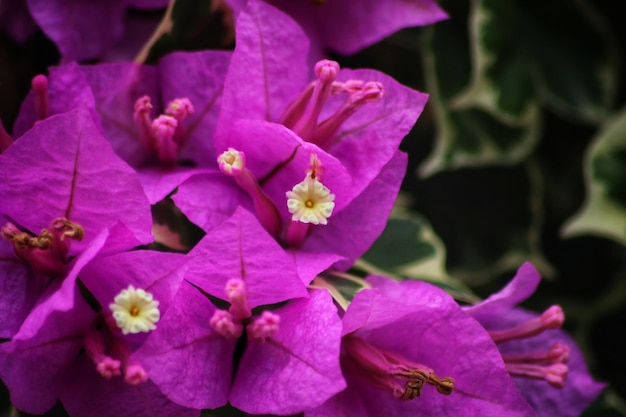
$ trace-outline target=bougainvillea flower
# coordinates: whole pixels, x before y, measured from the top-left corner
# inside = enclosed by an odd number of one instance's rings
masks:
[[[573,339],[560,329],[564,319],[563,313],[559,306],[552,306],[541,315],[515,307],[534,293],[541,279],[536,269],[529,263],[525,263],[518,270],[516,275],[508,285],[479,304],[465,308],[466,312],[473,317],[488,330],[501,352],[508,370],[522,394],[535,409],[540,416],[547,417],[557,415],[567,417],[578,416],[600,393],[605,385],[593,380],[588,371],[582,354]]]
[[[208,233],[189,254],[189,269],[185,279],[191,284],[182,286],[168,314],[137,354],[159,388],[174,401],[192,408],[216,408],[229,402],[236,407],[251,414],[294,414],[318,405],[345,387],[338,363],[340,323],[335,306],[326,291],[313,291],[309,295],[296,273],[294,263],[263,229],[254,216],[240,208],[230,219]],[[211,298],[224,300],[218,308],[211,302]],[[181,326],[187,330],[180,335]]]
[[[26,35],[33,32],[33,20],[56,45],[60,52],[64,61],[97,59],[102,57],[122,38],[124,31],[126,10],[130,8],[149,10],[164,8],[168,4],[168,0],[117,0],[104,2],[100,1],[60,0],[7,0],[2,2],[2,7],[0,11],[0,21],[10,21],[9,32],[19,41],[23,41]],[[145,36],[150,36],[148,31]]]
[[[222,104],[214,146],[218,154],[232,147],[227,133],[236,120],[242,118],[262,120],[282,124],[295,132],[302,140],[315,144],[335,157],[345,166],[352,177],[354,192],[357,196],[392,158],[402,140],[414,125],[425,106],[428,96],[401,85],[391,78],[377,71],[340,69],[336,62],[323,60],[316,65],[314,79],[311,79],[311,68],[306,61],[305,52],[308,48],[308,40],[297,24],[286,15],[261,1],[254,0],[250,2],[237,21],[236,46],[225,81]],[[249,158],[248,163],[256,163]]]
[[[205,199],[201,202],[196,196],[215,188],[213,175],[206,175],[204,179],[193,178],[180,186],[174,201],[190,219],[205,230],[209,230],[218,216],[205,214],[235,210],[239,203],[253,208],[263,227],[294,255],[303,281],[307,283],[321,271],[344,259],[342,267],[346,267],[365,251],[382,230],[404,174],[405,159],[396,149],[423,109],[427,96],[400,85],[388,77],[375,71],[340,71],[338,64],[324,60],[315,67],[317,80],[311,81],[303,53],[309,43],[300,27],[286,15],[263,2],[253,1],[243,11],[237,22],[237,45],[226,78],[221,112],[215,136],[215,146],[221,171],[232,178],[231,182],[250,196],[247,201]]]
[[[267,2],[287,13],[301,25],[311,39],[316,50],[322,51],[328,49],[341,54],[352,54],[367,46],[372,45],[402,28],[428,25],[447,18],[447,14],[440,8],[434,0],[393,0],[384,2],[373,0],[364,0],[357,2],[349,0],[337,0],[305,1],[295,2],[288,0],[268,0]],[[237,15],[246,4],[247,0],[227,0]]]
[[[0,260],[2,295],[0,299],[0,310],[12,312],[3,316],[0,337],[6,337],[14,332],[51,277],[64,277],[70,259],[82,252],[102,229],[114,228],[116,232],[109,242],[108,253],[126,250],[152,241],[150,207],[141,189],[136,173],[116,155],[95,126],[88,111],[78,109],[41,121],[0,155],[0,198],[5,202],[0,210],[1,228]]]
[[[94,123],[90,113],[82,108],[70,112],[51,117],[37,124],[1,154],[0,174],[4,180],[0,184],[0,194],[3,200],[2,215],[17,222],[19,226],[31,231],[39,231],[55,218],[64,217],[81,225],[87,237],[120,221],[127,225],[142,243],[151,242],[149,205],[143,195],[134,170],[117,157]],[[78,242],[75,249],[81,250]]]
[[[506,371],[498,350],[485,330],[466,314],[447,293],[429,284],[415,281],[398,283],[381,277],[369,277],[375,289],[365,289],[357,293],[343,317],[341,364],[348,387],[319,408],[305,412],[305,417],[332,416],[336,417],[359,416],[413,416],[418,415],[491,416],[534,416],[534,411],[520,395]]]
[[[95,253],[104,243],[105,233],[92,242],[87,251],[90,255],[81,254],[72,264],[70,272],[63,282],[52,284],[61,288],[50,292],[49,296],[34,308],[13,340],[0,346],[0,373],[10,392],[12,402],[19,410],[39,414],[51,408],[59,400],[71,416],[95,416],[108,415],[113,410],[120,416],[152,416],[157,409],[160,415],[175,416],[199,416],[199,410],[187,409],[168,400],[151,381],[142,364],[132,357],[132,352],[144,342],[149,331],[166,315],[171,301],[179,286],[185,271],[185,256],[152,251],[136,251],[94,258]]]
[[[239,208],[229,219],[213,229],[189,252],[189,269],[185,279],[215,297],[228,301],[224,293],[225,283],[232,278],[240,278],[245,280],[251,306],[274,304],[293,298],[306,297],[306,287],[299,279],[294,262],[271,237],[263,229],[256,218],[243,208]]]
[[[334,210],[325,225],[303,224],[306,228],[303,233],[294,237],[289,234],[294,226],[293,214],[289,212],[287,193],[302,181],[302,177],[310,165],[303,145],[297,151],[288,168],[283,169],[281,173],[265,183],[260,191],[267,190],[270,197],[262,200],[279,214],[269,217],[280,224],[270,224],[265,230],[279,230],[273,236],[295,261],[302,282],[307,284],[318,274],[334,264],[341,269],[347,268],[366,251],[383,230],[399,189],[406,167],[406,155],[399,151],[373,182],[360,195],[354,196],[344,180],[346,172],[331,155],[319,153],[332,166],[338,167],[336,172],[326,168],[325,178],[329,178],[329,182],[322,181],[336,196]],[[205,230],[210,231],[241,205],[256,212],[258,218],[260,210],[255,210],[252,197],[243,195],[234,180],[230,185],[217,178],[215,174],[203,174],[194,177],[182,184],[173,199],[190,220]],[[274,132],[273,153],[280,149],[281,139],[300,140],[291,132],[279,125],[251,121],[238,125],[243,129],[244,125],[250,126],[265,124],[262,128],[256,127],[251,132]],[[216,199],[202,197],[216,193],[223,197]],[[333,177],[334,172],[338,173],[338,177]]]
[[[51,68],[49,78],[41,76],[33,82],[33,90],[23,105],[14,127],[14,134],[18,135],[30,129],[35,122],[53,114],[65,112],[83,104],[94,110],[95,119],[117,154],[139,171],[147,195],[151,203],[159,201],[195,171],[187,167],[177,166],[178,162],[204,167],[215,167],[215,154],[212,137],[217,121],[224,78],[231,54],[224,51],[188,52],[171,53],[160,60],[157,66],[122,63],[78,66],[71,64]]]

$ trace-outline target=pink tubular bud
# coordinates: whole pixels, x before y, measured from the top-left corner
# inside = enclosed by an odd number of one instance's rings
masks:
[[[495,343],[502,343],[511,340],[522,339],[534,336],[541,333],[546,330],[560,328],[564,321],[564,314],[560,306],[555,305],[548,308],[541,316],[529,320],[509,329],[497,330],[492,330],[488,331]]]
[[[333,95],[340,94],[348,94],[350,95],[358,92],[362,89],[365,84],[365,82],[361,80],[356,80],[352,79],[354,80],[349,80],[345,82],[334,82],[332,92]]]
[[[166,115],[161,115],[152,122],[151,127],[154,135],[155,141],[154,145],[156,149],[157,156],[160,162],[167,165],[175,165],[178,159],[179,146],[174,137],[178,126],[178,122],[176,118]]]
[[[550,350],[548,355],[551,363],[568,363],[570,356],[570,349],[568,345],[558,342],[551,346]]]
[[[250,317],[252,313],[248,302],[247,293],[244,281],[237,278],[229,280],[226,284],[226,294],[231,305],[229,311],[235,320],[241,321]]]
[[[209,323],[210,327],[228,340],[234,342],[240,337],[243,332],[243,326],[240,322],[235,320],[230,312],[223,310],[216,310],[210,320]]]
[[[174,133],[173,140],[177,143],[179,147],[183,146],[186,136],[184,127],[181,122],[195,111],[191,101],[187,98],[178,98],[171,101],[166,108],[166,115],[173,117],[179,122]]]
[[[121,361],[110,357],[105,354],[106,349],[105,338],[101,330],[99,330],[95,323],[86,331],[83,341],[83,345],[87,354],[95,364],[97,372],[106,379],[110,379],[121,374]]]
[[[324,106],[332,92],[334,82],[339,72],[340,68],[338,62],[327,60],[322,60],[316,63],[314,70],[319,79],[315,84],[307,111],[296,121],[292,128],[292,130],[305,140],[307,141],[317,126],[319,116]]]
[[[323,59],[317,62],[314,67],[314,71],[320,81],[324,83],[331,83],[335,81],[339,72],[340,68],[339,64],[335,61]]]
[[[134,112],[133,119],[138,123],[142,123],[146,116],[149,118],[150,117],[150,113],[153,107],[151,103],[150,96],[145,95],[138,99],[137,99],[134,105]]]
[[[559,363],[549,366],[546,371],[545,378],[548,383],[553,386],[557,388],[564,388],[566,378],[569,371],[568,366]]]
[[[368,101],[376,101],[381,100],[384,96],[384,88],[382,84],[378,82],[367,82],[363,87],[360,93],[360,96],[355,96],[355,100],[362,100],[363,102]]]
[[[136,386],[146,382],[148,378],[147,372],[145,370],[140,364],[131,364],[126,367],[124,378],[124,381],[130,385]]]
[[[331,116],[319,125],[307,140],[318,145],[321,149],[327,149],[334,143],[337,133],[344,122],[349,118],[362,106],[366,103],[382,99],[384,95],[384,89],[381,83],[377,82],[368,82],[363,84],[361,89],[355,92],[351,92],[347,100],[344,104],[335,114]]]
[[[295,125],[302,117],[313,94],[315,88],[316,82],[311,82],[299,96],[288,105],[279,119],[279,123],[292,130]]]
[[[98,360],[96,364],[96,369],[100,375],[104,378],[108,380],[116,376],[121,376],[121,362],[107,356],[104,356]]]
[[[44,75],[41,74],[34,77],[31,82],[32,89],[34,93],[34,97],[36,116],[38,121],[46,119],[49,115],[49,105],[48,82],[48,78]]]
[[[290,220],[288,226],[287,225],[286,240],[287,246],[291,248],[297,248],[301,247],[304,243],[313,225],[310,223],[305,223],[298,221]]]
[[[194,113],[194,108],[191,102],[188,98],[176,98],[169,103],[166,109],[165,114],[173,117],[179,121],[181,121],[190,115]]]
[[[280,215],[276,207],[262,189],[253,173],[245,167],[245,154],[233,148],[230,148],[218,157],[217,161],[222,172],[233,177],[240,188],[247,192],[252,199],[259,221],[268,233],[276,239],[279,237],[282,227]]]
[[[559,305],[553,305],[546,310],[541,316],[541,320],[546,329],[557,329],[561,327],[564,323],[565,317],[564,313],[562,309]]]
[[[106,348],[103,335],[97,328],[95,324],[90,326],[88,330],[85,334],[83,340],[83,344],[87,354],[96,364],[105,356],[104,353]]]
[[[260,317],[255,318],[253,322],[247,326],[247,332],[249,340],[264,343],[267,338],[278,332],[280,321],[280,317],[276,314],[269,311],[264,311]]]
[[[537,351],[520,354],[503,354],[502,357],[506,364],[523,364],[546,365],[561,363],[567,363],[570,355],[570,348],[562,343],[558,342],[553,344],[549,350],[545,351]]]
[[[505,368],[511,376],[536,379],[545,379],[551,386],[558,388],[563,388],[565,384],[565,380],[569,370],[567,365],[559,363],[546,366],[542,365],[521,363],[511,363],[505,362]]]
[[[154,133],[152,127],[152,121],[150,115],[152,108],[153,107],[149,96],[146,95],[135,101],[133,118],[140,130],[140,140],[146,150],[151,154],[155,154],[156,150]]]
[[[174,117],[166,115],[161,115],[152,121],[151,125],[152,129],[157,137],[171,139],[178,125],[178,121]]]

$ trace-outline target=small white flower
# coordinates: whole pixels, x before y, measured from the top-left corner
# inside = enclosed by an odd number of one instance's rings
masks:
[[[231,175],[238,175],[245,167],[245,154],[230,147],[229,149],[218,156],[217,161],[220,169],[224,174]]]
[[[308,176],[303,181],[295,185],[292,190],[285,193],[288,199],[287,204],[289,212],[292,214],[292,220],[316,225],[320,224],[327,225],[327,219],[331,216],[335,205],[334,200],[336,196],[318,180]]]
[[[158,308],[159,302],[153,299],[152,294],[148,293],[142,289],[136,289],[131,284],[127,289],[123,290],[115,297],[113,302],[109,306],[117,325],[124,334],[145,332],[146,333],[156,328],[155,324],[160,320],[160,312]]]

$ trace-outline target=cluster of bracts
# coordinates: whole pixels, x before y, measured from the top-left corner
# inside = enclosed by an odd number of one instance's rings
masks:
[[[502,291],[475,305],[460,305],[445,291],[421,281],[399,281],[380,276],[356,277],[346,272],[383,231],[406,171],[407,156],[397,148],[423,111],[428,96],[404,86],[378,71],[341,69],[335,61],[311,58],[308,45],[324,43],[286,14],[259,0],[251,0],[237,12],[235,51],[175,52],[151,66],[125,62],[91,65],[67,63],[49,69],[49,74],[36,77],[11,134],[0,127],[0,375],[17,410],[41,415],[59,403],[72,416],[198,416],[202,410],[231,405],[249,414],[290,415],[304,413],[305,417],[452,416],[577,416],[599,393],[603,386],[593,381],[574,342],[560,328],[565,317],[557,305],[538,315],[515,307],[533,293],[541,278],[528,262]],[[357,47],[349,43],[364,36],[335,25],[335,36],[348,44],[334,46],[348,52]],[[286,7],[302,23],[309,7],[347,7],[348,1]],[[164,204],[186,222],[153,218],[151,209]],[[203,231],[202,238],[189,246],[181,226],[193,224]],[[345,279],[360,288],[351,300],[332,284]],[[426,0],[432,14],[418,23],[430,23],[446,15]]]

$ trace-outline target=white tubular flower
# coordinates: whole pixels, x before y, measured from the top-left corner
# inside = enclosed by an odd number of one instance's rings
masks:
[[[218,156],[217,161],[220,169],[224,174],[228,175],[233,176],[237,175],[241,173],[245,167],[245,155],[244,153],[232,148],[230,148]]]
[[[334,201],[335,195],[319,181],[308,176],[301,182],[295,185],[292,190],[286,193],[288,210],[292,215],[292,220],[316,225],[320,224],[327,225],[327,220],[332,214],[335,205]]]
[[[123,334],[147,332],[156,329],[155,324],[160,320],[160,312],[158,308],[159,302],[153,299],[152,294],[148,293],[142,289],[135,289],[131,284],[127,289],[123,290],[114,298],[114,302],[109,305],[111,311],[118,327],[122,330]]]

